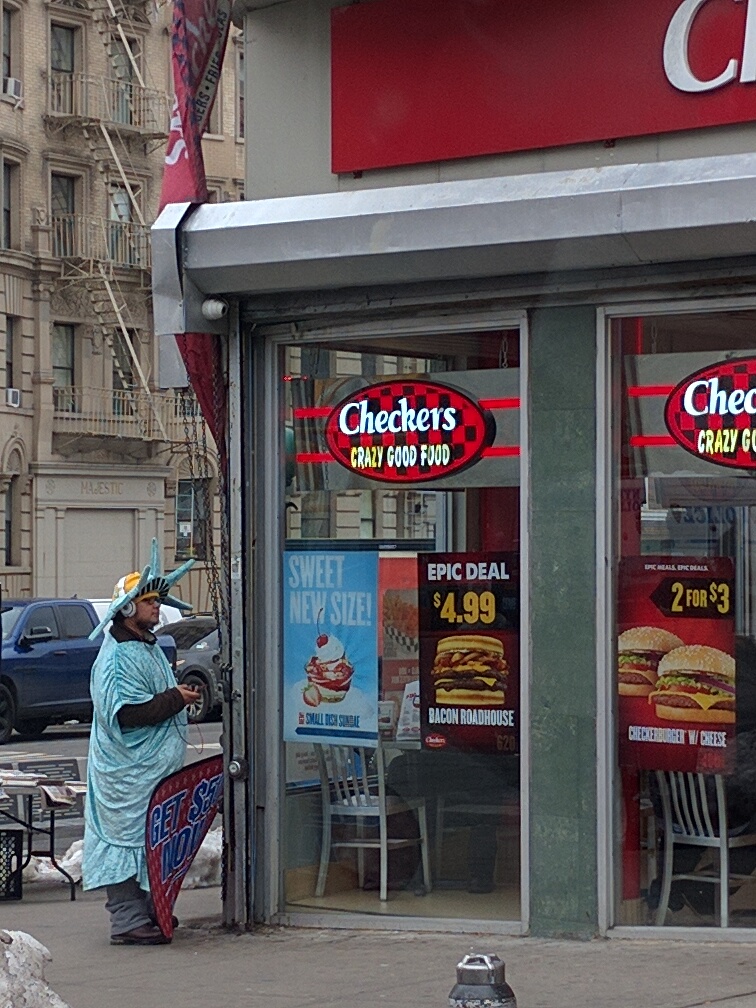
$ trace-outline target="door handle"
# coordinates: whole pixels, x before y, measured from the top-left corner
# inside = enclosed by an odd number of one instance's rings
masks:
[[[54,655],[59,656],[65,656],[66,652],[65,650],[57,650],[53,652]]]

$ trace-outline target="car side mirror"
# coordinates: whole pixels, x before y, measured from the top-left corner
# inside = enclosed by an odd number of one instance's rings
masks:
[[[24,632],[21,638],[21,643],[29,644],[43,642],[53,640],[55,636],[52,629],[46,626],[33,626]]]

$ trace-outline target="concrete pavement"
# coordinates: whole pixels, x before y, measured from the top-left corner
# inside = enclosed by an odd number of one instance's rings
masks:
[[[756,1008],[756,947],[751,944],[655,941],[613,939],[581,942],[448,934],[264,928],[253,933],[229,934],[220,927],[220,894],[218,888],[183,891],[176,909],[182,923],[170,947],[110,947],[102,895],[81,893],[71,904],[64,888],[26,886],[22,902],[0,902],[0,927],[28,931],[49,948],[54,960],[47,970],[48,983],[73,1008],[115,1008],[138,1005],[142,1008],[249,1008],[331,1008],[335,1005],[361,1005],[372,1008],[444,1008],[455,979],[455,964],[469,951],[494,952],[506,961],[508,981],[516,994],[519,1008],[688,1008]]]

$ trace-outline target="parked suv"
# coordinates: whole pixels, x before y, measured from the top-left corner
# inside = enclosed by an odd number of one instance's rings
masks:
[[[219,660],[219,639],[217,622],[213,616],[188,616],[177,622],[166,625],[156,632],[161,636],[167,633],[174,639],[177,651],[176,672],[178,682],[202,687],[201,699],[187,709],[190,722],[199,723],[218,716],[222,702]]]
[[[87,599],[30,599],[4,600],[0,609],[2,629],[2,646],[0,664],[0,745],[9,741],[14,730],[29,738],[39,737],[48,725],[62,723],[69,720],[91,722],[92,708],[89,687],[91,669],[103,640],[101,633],[92,641],[88,636],[99,622],[95,609]],[[159,642],[174,670],[176,651],[172,636],[160,636]]]

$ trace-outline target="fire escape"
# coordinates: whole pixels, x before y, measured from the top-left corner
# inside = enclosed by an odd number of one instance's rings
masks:
[[[51,135],[59,135],[88,149],[103,185],[92,190],[107,192],[108,216],[79,213],[65,193],[57,200],[53,191],[50,219],[52,253],[60,262],[60,284],[85,290],[95,323],[93,341],[112,358],[112,388],[97,389],[86,387],[55,388],[56,432],[168,442],[182,439],[185,404],[150,389],[150,363],[144,363],[138,351],[138,333],[145,328],[134,315],[133,305],[144,307],[150,286],[150,237],[138,180],[149,172],[148,155],[162,147],[166,141],[170,108],[167,94],[146,85],[143,69],[146,60],[136,40],[148,36],[155,7],[148,0],[77,0],[77,7],[89,10],[106,52],[108,69],[104,75],[78,69],[77,56],[63,29],[48,72],[46,128]]]

